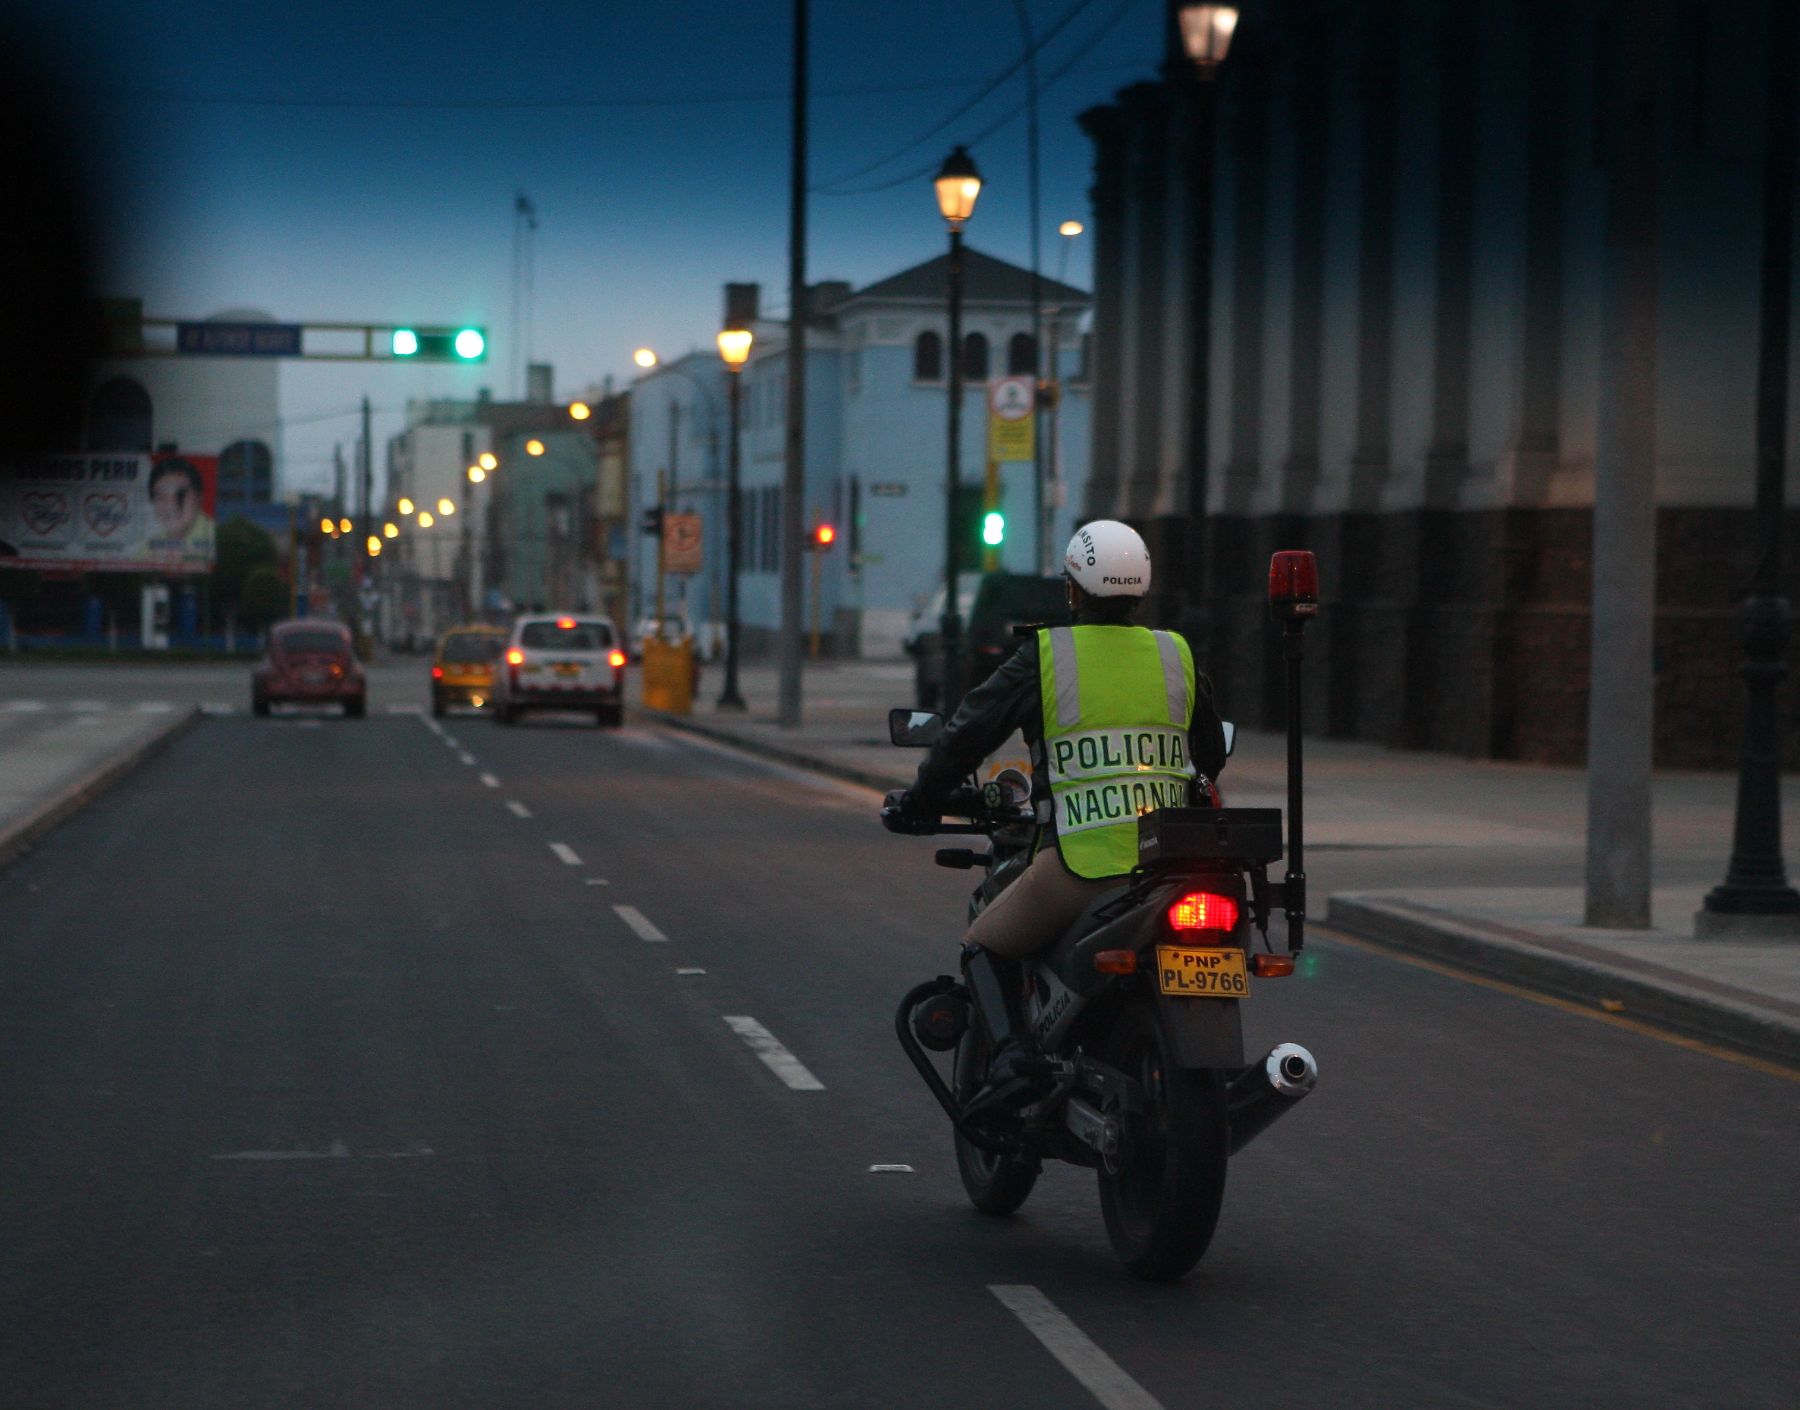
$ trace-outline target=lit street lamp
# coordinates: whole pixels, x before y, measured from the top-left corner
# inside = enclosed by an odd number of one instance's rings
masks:
[[[752,348],[753,334],[749,328],[727,328],[716,335],[720,354],[728,369],[729,407],[727,522],[726,640],[725,680],[716,707],[721,710],[743,711],[746,707],[738,685],[739,647],[740,491],[740,378]]]
[[[1181,626],[1199,658],[1204,660],[1210,631],[1207,615],[1207,517],[1210,421],[1210,354],[1213,250],[1212,237],[1214,174],[1213,158],[1217,74],[1227,56],[1238,23],[1239,9],[1228,4],[1178,2],[1177,16],[1183,48],[1194,66],[1195,82],[1188,87],[1195,117],[1191,131],[1191,275],[1189,340],[1191,361],[1188,379],[1188,511],[1185,583],[1185,610]]]
[[[965,147],[955,147],[933,180],[939,208],[949,230],[948,291],[949,336],[946,543],[946,596],[942,625],[944,668],[940,704],[949,716],[961,698],[960,651],[961,625],[958,600],[958,550],[961,411],[964,393],[961,312],[963,274],[962,253],[962,226],[972,215],[983,182]]]

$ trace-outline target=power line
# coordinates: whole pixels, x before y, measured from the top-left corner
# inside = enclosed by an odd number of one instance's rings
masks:
[[[1039,85],[1039,97],[1073,69],[1075,62],[1084,56],[1110,32],[1138,0],[1120,0],[1090,37],[1061,65],[1044,78]],[[813,188],[817,194],[829,196],[857,196],[877,193],[919,180],[932,173],[940,164],[940,159],[934,159],[924,165],[894,178],[872,185],[842,189]],[[1027,102],[1021,101],[1008,109],[962,144],[972,148],[1006,126],[1024,110]]]
[[[856,180],[888,164],[940,133],[983,101],[1016,73],[1088,7],[1093,0],[1077,0],[1050,26],[1041,39],[1028,45],[1020,56],[1004,66],[968,100],[918,135],[873,161],[825,182],[815,184],[811,189],[817,191]]]

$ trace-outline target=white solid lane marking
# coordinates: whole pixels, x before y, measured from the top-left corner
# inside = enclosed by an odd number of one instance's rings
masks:
[[[235,707],[225,702],[204,702],[200,706],[201,713],[210,716],[229,715],[235,713]]]
[[[0,709],[8,713],[17,713],[40,712],[47,708],[45,702],[36,700],[13,700],[5,703]]]
[[[490,773],[483,772],[480,776],[480,782],[485,786],[492,788],[497,788],[501,785],[497,777]]]
[[[473,766],[476,762],[473,756],[465,752],[459,754],[459,762],[467,766]]]
[[[94,700],[76,700],[69,702],[67,709],[76,713],[104,713],[110,708],[106,702]]]
[[[521,802],[514,800],[509,800],[506,804],[507,808],[521,819],[530,819],[532,815],[528,808]]]
[[[1037,1288],[1031,1285],[989,1285],[989,1289],[1106,1410],[1164,1410],[1160,1402],[1143,1388],[1086,1335]]]
[[[553,842],[548,845],[554,854],[567,865],[574,866],[582,865],[581,860],[569,845],[559,842]]]
[[[706,974],[706,969],[699,967],[690,967],[680,967],[675,970],[676,976],[701,976]]]
[[[824,1085],[759,1023],[750,1016],[725,1016],[724,1020],[786,1085],[793,1090],[824,1090]]]
[[[909,1164],[874,1164],[869,1167],[869,1173],[881,1174],[888,1173],[915,1173],[914,1168]]]
[[[160,701],[142,701],[135,706],[135,712],[142,714],[162,714],[172,712],[175,707],[170,702]]]
[[[602,878],[590,877],[585,879],[585,884],[589,886],[606,886],[610,885],[609,880]]]
[[[614,905],[613,909],[640,938],[648,942],[667,942],[668,937],[635,907],[627,905]]]

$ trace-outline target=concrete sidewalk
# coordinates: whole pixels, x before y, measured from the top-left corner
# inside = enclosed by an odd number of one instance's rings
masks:
[[[1692,917],[1706,891],[1723,878],[1730,850],[1736,779],[1725,774],[1658,774],[1653,790],[1657,886],[1653,897],[1654,929],[1644,932],[1591,930],[1582,926],[1587,778],[1583,770],[1487,762],[1308,737],[1306,742],[1308,913],[1345,933],[1800,1067],[1800,941],[1731,942],[1695,939]],[[751,665],[740,676],[749,711],[739,716],[716,711],[720,669],[708,668],[692,715],[654,717],[771,757],[884,790],[910,782],[918,756],[886,742],[886,709],[911,704],[911,662],[811,664],[805,675],[802,728],[784,731],[775,723],[776,675],[772,665]],[[1285,805],[1285,742],[1278,734],[1244,730],[1222,782],[1230,804]],[[1785,790],[1784,837],[1800,839],[1800,779]]]

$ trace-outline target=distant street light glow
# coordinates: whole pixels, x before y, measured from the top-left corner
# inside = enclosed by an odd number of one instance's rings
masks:
[[[382,544],[380,539],[374,535],[369,535],[367,539],[366,546],[369,556],[374,557],[380,555],[382,548]]]
[[[569,416],[576,421],[586,421],[591,415],[591,409],[585,402],[577,401],[569,406]]]
[[[481,484],[486,479],[486,471],[479,465],[471,465],[466,472],[468,480],[474,484]]]
[[[435,521],[433,515],[428,511],[420,511],[417,516],[417,522],[421,528],[428,528],[432,526]]]
[[[405,497],[401,497],[397,503],[397,507],[401,515],[410,515],[414,512],[415,506],[413,501],[409,498]]]
[[[491,472],[497,468],[498,464],[497,456],[490,452],[483,452],[478,458],[478,464],[483,470]]]
[[[456,511],[456,507],[453,501],[445,497],[439,500],[437,506],[438,512],[441,516],[448,517],[454,515]]]
[[[1081,222],[1074,220],[1063,221],[1059,228],[1059,234],[1065,237],[1075,237],[1084,233],[1084,227]]]
[[[633,361],[638,367],[647,369],[656,366],[658,361],[657,354],[651,349],[647,347],[640,347],[633,352]]]
[[[321,532],[325,534],[331,534],[335,532],[335,522],[328,518],[322,518],[321,523]]]
[[[398,526],[391,521],[384,523],[383,530],[383,534],[386,538],[390,539],[397,538],[399,531]]]
[[[535,457],[545,455],[545,444],[540,440],[533,438],[526,442],[525,448],[528,454]]]
[[[346,517],[340,519],[338,523],[338,528],[339,532],[346,534],[350,533],[353,528],[353,521]]]

